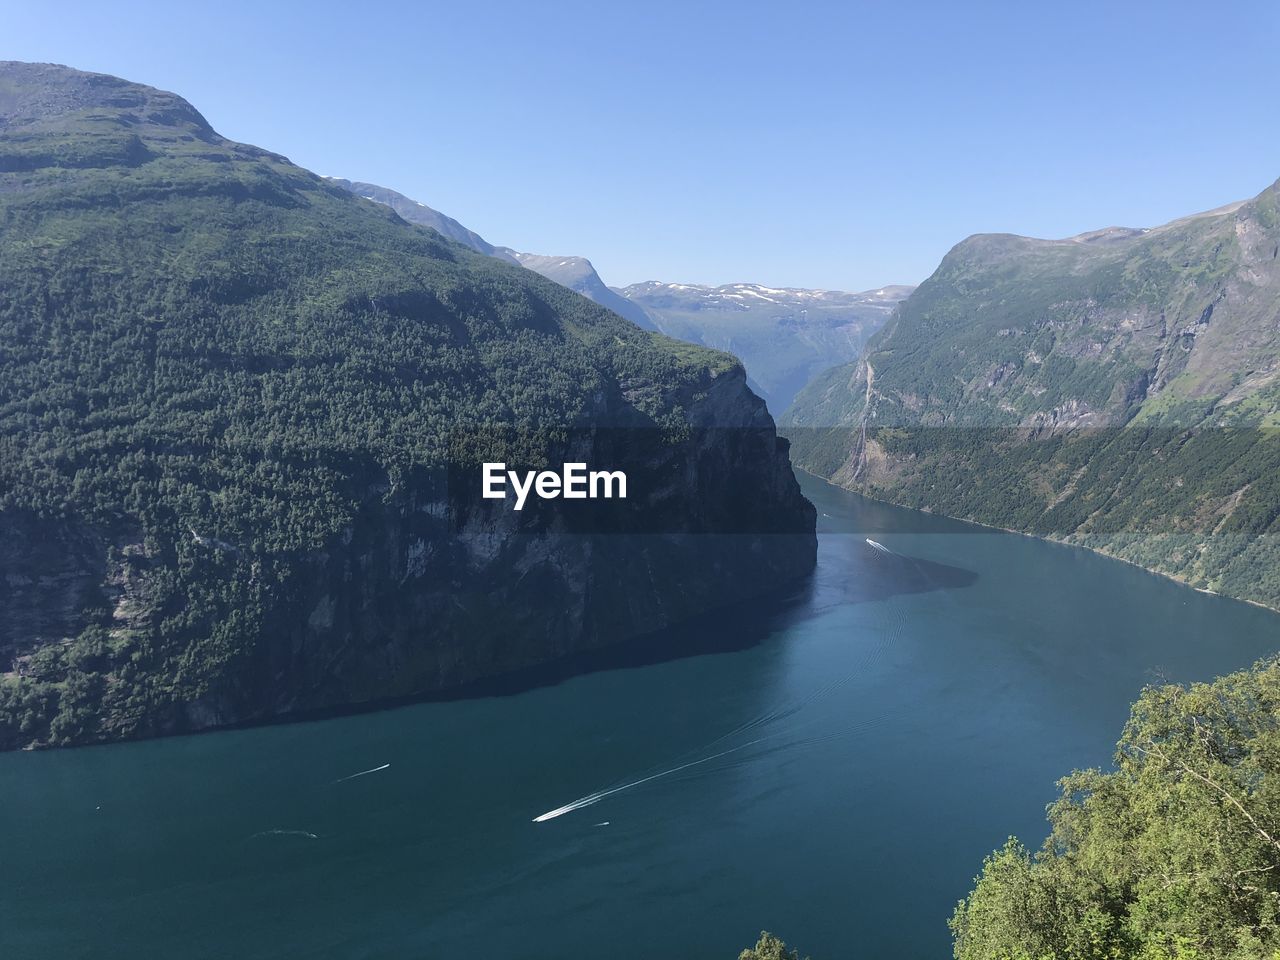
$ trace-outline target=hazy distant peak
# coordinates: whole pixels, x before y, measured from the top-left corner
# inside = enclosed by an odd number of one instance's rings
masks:
[[[857,296],[879,299],[887,302],[897,302],[906,298],[914,291],[916,285],[902,284],[893,284],[863,292]]]
[[[654,329],[654,324],[644,309],[624,298],[604,283],[589,260],[585,257],[540,255],[511,251],[512,255],[519,264],[587,297],[645,329]]]
[[[1081,243],[1104,243],[1120,241],[1143,235],[1150,231],[1145,228],[1134,228],[1113,226],[1079,234],[1065,239],[1072,242]]]
[[[577,256],[563,256],[543,255],[511,251],[516,261],[529,268],[548,276],[550,271],[562,271],[566,273],[581,274],[595,273],[595,269],[588,258]]]
[[[661,333],[735,353],[742,359],[753,387],[775,412],[787,408],[796,392],[822,370],[858,356],[866,339],[888,320],[897,304],[912,292],[911,286],[889,285],[861,292],[771,286],[748,281],[716,285],[655,281],[636,283],[618,291],[628,301],[645,310]]]
[[[423,203],[391,189],[375,184],[336,177],[325,177],[329,181],[358,196],[390,207],[403,219],[411,223],[431,228],[447,238],[483,254],[514,263],[514,258],[506,248],[496,247],[454,219]]]
[[[646,281],[621,288],[618,292],[629,299],[640,302],[699,302],[707,306],[732,306],[736,304],[746,308],[753,305],[770,304],[781,307],[802,309],[809,304],[837,305],[852,304],[877,304],[892,305],[909,295],[913,287],[904,285],[890,285],[863,292],[853,292],[819,289],[770,287],[759,283],[739,282],[716,286],[655,281]]]

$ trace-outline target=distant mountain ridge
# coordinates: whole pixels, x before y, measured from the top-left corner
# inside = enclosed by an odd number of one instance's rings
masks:
[[[585,296],[644,329],[655,330],[681,340],[735,353],[744,363],[752,386],[777,414],[789,406],[796,392],[820,371],[855,358],[868,337],[886,322],[895,304],[910,294],[911,286],[892,285],[861,293],[771,287],[748,283],[727,284],[717,287],[652,281],[621,288],[608,287],[588,259],[578,256],[555,256],[525,253],[491,243],[453,218],[393,190],[365,182],[330,178],[332,182],[358,195],[389,206],[406,221],[430,227],[478,252],[523,266]]]
[[[520,265],[583,295],[644,329],[653,330],[657,328],[644,311],[618,295],[603,282],[588,259],[580,257],[558,257],[518,252],[508,247],[494,245],[456,220],[427,205],[389,188],[365,182],[329,177],[331,182],[357,195],[390,207],[407,222],[432,228],[443,235],[476,251],[503,261]]]
[[[391,189],[374,184],[335,177],[325,177],[332,183],[356,195],[391,207],[400,217],[408,222],[432,228],[447,238],[463,244],[471,249],[507,262],[516,263],[518,259],[506,248],[495,247],[478,234],[464,226],[456,220],[426,205]]]
[[[796,393],[821,371],[856,358],[870,336],[888,321],[896,305],[910,294],[912,286],[892,285],[858,293],[837,291],[771,287],[753,283],[735,283],[716,286],[648,281],[623,288],[618,293],[645,310],[658,330],[671,336],[734,353],[742,358],[754,385],[776,413],[788,409]]]
[[[642,306],[627,299],[614,289],[607,286],[599,276],[591,262],[582,256],[559,257],[522,253],[513,253],[516,261],[527,268],[579,293],[645,329],[659,329],[658,324]]]
[[[711,285],[646,281],[620,288],[619,292],[628,297],[650,301],[657,305],[694,309],[732,305],[748,308],[752,301],[762,301],[802,309],[814,304],[858,305],[869,304],[892,306],[910,294],[914,287],[909,285],[891,285],[858,293],[806,288],[776,288],[754,283],[732,283],[715,286]]]

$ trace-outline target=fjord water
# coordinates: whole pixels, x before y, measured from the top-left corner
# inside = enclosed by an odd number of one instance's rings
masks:
[[[810,479],[804,489],[819,508],[820,564],[813,581],[786,610],[706,641],[721,651],[587,674],[513,694],[425,704],[319,721],[91,749],[0,756],[0,954],[5,957],[362,958],[729,958],[767,927],[820,960],[949,957],[946,919],[988,852],[1012,832],[1038,846],[1055,779],[1073,768],[1108,764],[1129,705],[1146,682],[1209,679],[1280,648],[1280,617],[1263,610],[1187,589],[1133,567],[1082,551],[876,504]]]

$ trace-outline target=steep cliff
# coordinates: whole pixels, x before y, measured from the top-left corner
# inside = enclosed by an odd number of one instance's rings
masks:
[[[1147,230],[1112,228],[1053,242],[999,234],[972,237],[956,246],[873,340],[860,360],[820,374],[798,397],[783,429],[794,441],[794,456],[803,468],[888,500],[1083,544],[1204,587],[1277,607],[1280,601],[1280,403],[1280,183],[1251,200]]]
[[[470,251],[260,149],[224,140],[181,98],[124,81],[50,65],[0,64],[0,428],[0,747],[77,743],[191,730],[440,690],[651,632],[770,591],[805,575],[815,562],[814,515],[791,474],[786,445],[734,359],[647,333],[533,273]],[[515,513],[510,502],[480,499],[477,463],[490,458],[528,469],[574,459],[629,474],[626,501],[555,504]]]

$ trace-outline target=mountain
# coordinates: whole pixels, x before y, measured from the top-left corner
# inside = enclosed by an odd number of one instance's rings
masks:
[[[495,246],[457,221],[422,203],[390,189],[372,184],[335,178],[327,178],[337,185],[357,195],[389,206],[408,222],[428,227],[476,251],[505,261],[518,264],[582,295],[647,330],[657,329],[644,311],[617,294],[602,281],[589,260],[581,257],[558,257],[521,253],[510,248]]]
[[[891,286],[861,293],[768,287],[749,283],[736,283],[716,287],[652,281],[629,286],[618,291],[626,300],[643,308],[657,329],[673,337],[731,352],[742,359],[754,386],[776,413],[789,407],[796,393],[820,371],[857,357],[868,338],[887,321],[895,305],[911,292],[911,286]]]
[[[821,374],[798,395],[785,425],[797,463],[805,469],[883,499],[1090,546],[1204,588],[1280,607],[1280,437],[1280,200],[1279,183],[1253,199],[1151,229],[1112,228],[1052,242],[1008,235],[976,235],[957,245],[869,344],[863,358]]]
[[[589,260],[581,257],[556,257],[522,253],[514,253],[516,260],[522,265],[583,295],[631,321],[641,328],[652,330],[658,329],[653,319],[642,306],[627,299],[604,283]],[[686,339],[671,333],[678,339]]]
[[[0,515],[0,748],[132,738],[243,723],[451,689],[712,615],[805,576],[815,563],[814,510],[802,496],[770,417],[734,358],[644,331],[530,271],[472,251],[262,149],[225,140],[181,97],[119,79],[46,64],[0,63]],[[628,499],[536,502],[528,511],[481,495],[481,463],[500,461],[525,469],[579,462],[627,473]]]
[[[888,318],[894,306],[912,291],[910,286],[889,286],[861,293],[767,287],[744,283],[714,287],[649,281],[620,289],[609,288],[586,257],[531,254],[493,245],[452,218],[386,187],[334,178],[331,182],[360,196],[389,206],[408,222],[426,226],[481,253],[521,265],[583,295],[644,329],[658,330],[678,339],[733,353],[744,362],[752,386],[775,412],[787,409],[797,391],[821,370],[857,357],[864,343]]]
[[[325,177],[329,182],[360,197],[388,206],[407,222],[431,228],[445,237],[480,253],[513,263],[519,262],[507,248],[496,247],[454,219],[426,205],[388,188],[369,183],[334,177]]]

